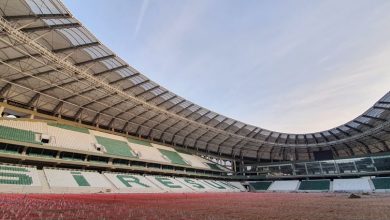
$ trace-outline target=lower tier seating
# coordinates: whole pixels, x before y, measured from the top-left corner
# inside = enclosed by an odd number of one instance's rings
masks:
[[[268,191],[293,191],[297,190],[299,182],[299,180],[287,180],[283,181],[277,181],[273,182],[269,188],[268,187]]]
[[[160,193],[164,192],[164,190],[153,183],[144,176],[136,174],[131,174],[111,173],[104,173],[104,175],[118,190],[118,192],[129,193]]]
[[[9,165],[0,165],[0,192],[29,192],[29,190],[35,190],[39,191],[41,187],[41,182],[37,172],[37,169],[32,167],[17,166]]]
[[[333,191],[337,192],[340,191],[346,191],[350,192],[351,191],[368,192],[372,191],[368,178],[356,178],[352,179],[335,179],[333,182]]]
[[[371,179],[375,188],[375,190],[390,190],[390,177],[379,177]]]
[[[299,186],[299,189],[297,190],[304,191],[329,191],[330,189],[330,180],[302,180]]]
[[[95,193],[99,192],[126,193],[162,193],[166,192],[177,193],[216,192],[236,192],[245,191],[245,188],[238,182],[231,182],[211,180],[202,180],[198,179],[147,175],[105,172],[101,174],[95,171],[71,170],[52,168],[46,168],[39,170],[33,167],[27,167],[21,166],[0,164],[0,192],[23,192],[46,193]],[[22,190],[25,188],[29,190]]]
[[[252,186],[255,191],[264,191],[268,190],[269,187],[272,183],[272,181],[262,181],[258,182],[249,182],[249,185]]]

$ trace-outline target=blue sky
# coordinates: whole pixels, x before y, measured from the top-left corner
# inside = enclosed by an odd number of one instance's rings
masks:
[[[106,45],[131,65],[156,82],[185,98],[214,111],[244,122],[276,131],[298,133],[315,132],[335,127],[352,119],[364,112],[390,89],[390,1],[386,0],[301,1],[221,0],[111,0],[64,0],[65,4],[78,19]]]

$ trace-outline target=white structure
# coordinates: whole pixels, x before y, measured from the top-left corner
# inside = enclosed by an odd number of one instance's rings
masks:
[[[37,169],[33,167],[21,166],[17,166],[1,164],[0,167],[0,192],[7,192],[22,193],[38,191],[42,190],[42,185],[39,177]]]
[[[75,192],[111,192],[113,187],[111,183],[102,175],[96,172],[85,171],[71,170],[64,170],[52,169],[44,168],[44,172],[46,176],[49,185],[51,189],[55,192],[66,192],[70,193]]]
[[[172,177],[160,176],[146,176],[147,179],[155,185],[162,189],[166,192],[173,192],[186,193],[195,192],[194,190],[189,187],[185,185],[181,182]]]
[[[111,173],[104,173],[104,175],[118,190],[118,192],[123,193],[160,193],[164,192],[164,190],[153,183],[143,176],[141,175],[133,174]]]
[[[290,191],[294,191],[298,189],[299,180],[286,180],[284,181],[276,181],[272,183],[268,189],[268,191],[283,191],[287,192]]]
[[[356,178],[352,179],[335,179],[333,182],[333,191],[336,192],[341,192],[345,191],[352,192],[354,191],[359,192],[371,192],[372,190],[371,185],[370,187],[369,179],[367,178]]]

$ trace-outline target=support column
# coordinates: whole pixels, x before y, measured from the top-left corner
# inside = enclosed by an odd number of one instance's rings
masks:
[[[1,118],[3,113],[5,109],[5,107],[4,106],[0,106],[0,116]]]

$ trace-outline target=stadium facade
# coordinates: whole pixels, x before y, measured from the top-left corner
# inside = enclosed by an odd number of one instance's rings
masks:
[[[320,191],[325,186],[343,184],[344,179],[330,180],[336,178],[347,177],[368,189],[375,181],[359,183],[361,176],[387,176],[390,172],[390,93],[386,94],[369,109],[355,119],[337,127],[321,132],[302,134],[280,133],[244,123],[224,116],[193,103],[154,82],[132,67],[105,46],[82,25],[59,0],[1,0],[0,5],[1,12],[0,25],[1,30],[0,43],[0,112],[3,117],[0,121],[0,157],[2,163],[30,165],[36,167],[47,177],[53,168],[77,169],[102,172],[129,172],[139,174],[175,176],[193,181],[197,178],[212,179],[225,188],[233,191],[238,188],[225,185],[235,181],[264,180],[253,184],[260,189],[272,187],[276,191],[287,188],[304,190],[310,178]],[[70,175],[77,183],[88,182],[70,171],[65,175]],[[26,169],[6,165],[3,170]],[[8,116],[18,117],[13,119]]]

